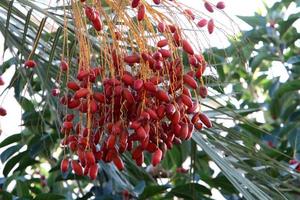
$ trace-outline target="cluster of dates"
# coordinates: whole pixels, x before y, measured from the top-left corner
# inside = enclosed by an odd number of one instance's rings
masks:
[[[207,96],[207,89],[204,85],[197,86],[205,67],[205,62],[201,56],[190,55],[190,63],[193,63],[196,72],[191,71],[187,73],[183,72],[180,60],[171,61],[158,51],[152,54],[145,53],[126,56],[122,59],[129,65],[135,65],[148,64],[154,73],[152,77],[144,78],[141,73],[133,74],[127,70],[114,77],[101,78],[101,68],[92,68],[88,71],[79,71],[76,81],[67,82],[68,93],[61,97],[60,103],[66,106],[72,113],[65,116],[62,128],[62,132],[65,136],[62,144],[78,155],[79,162],[72,160],[72,167],[77,175],[88,174],[92,180],[96,177],[98,167],[95,161],[100,160],[114,163],[120,171],[125,167],[119,155],[129,150],[137,165],[141,166],[144,161],[144,152],[146,151],[152,154],[152,166],[157,165],[162,159],[165,152],[173,147],[173,144],[179,144],[183,141],[191,138],[194,128],[202,129],[203,123],[208,129],[213,125],[205,114],[200,111],[198,101],[193,100],[191,91],[204,98]],[[73,122],[82,115],[86,115],[90,120],[90,126],[87,121],[83,127],[81,121]],[[62,160],[62,171],[66,173],[68,161]],[[99,79],[102,83],[102,91],[99,91]],[[158,68],[156,63],[160,63]]]
[[[63,147],[70,150],[71,163],[69,158],[62,159],[60,170],[64,173],[68,171],[70,162],[73,170],[78,176],[88,175],[92,180],[96,178],[98,173],[97,161],[112,162],[120,171],[125,167],[120,155],[126,151],[130,152],[134,161],[140,167],[144,162],[144,153],[148,153],[152,155],[151,163],[154,167],[164,158],[164,154],[175,145],[191,138],[195,128],[201,130],[204,124],[208,129],[212,127],[211,121],[200,109],[199,99],[207,97],[207,89],[203,84],[202,75],[206,68],[206,62],[201,54],[196,54],[191,44],[183,38],[179,28],[175,25],[159,22],[156,29],[163,35],[172,36],[162,38],[157,42],[156,47],[150,50],[144,50],[130,54],[110,49],[108,53],[111,57],[108,64],[115,69],[108,73],[106,67],[79,67],[78,73],[75,80],[67,82],[67,91],[61,94],[57,88],[52,91],[53,96],[60,96],[60,103],[68,109],[63,120],[61,131],[64,137],[61,143]],[[94,8],[85,6],[85,14],[97,32],[103,28],[99,14]],[[181,51],[185,52],[188,56],[190,71],[186,72],[180,57],[176,56]],[[61,70],[67,72],[69,65],[65,62],[61,62]],[[132,7],[141,7],[140,1],[132,1]],[[144,15],[139,12],[138,19],[142,20]],[[153,1],[159,4],[161,1]]]

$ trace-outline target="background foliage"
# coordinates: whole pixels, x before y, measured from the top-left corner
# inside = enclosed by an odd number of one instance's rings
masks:
[[[207,79],[211,94],[210,99],[203,103],[208,109],[207,113],[214,121],[214,129],[195,133],[192,140],[177,146],[169,152],[159,168],[138,168],[131,160],[129,156],[125,154],[126,169],[120,173],[113,165],[100,163],[101,172],[96,181],[91,183],[88,179],[76,176],[71,173],[66,177],[62,177],[59,168],[59,162],[62,157],[58,151],[60,138],[59,130],[60,116],[57,116],[58,105],[50,93],[59,72],[58,63],[62,49],[62,31],[63,19],[61,13],[63,7],[51,7],[46,9],[34,1],[18,0],[12,1],[4,0],[0,2],[0,31],[5,37],[5,48],[15,56],[3,63],[0,69],[2,75],[9,68],[15,68],[15,73],[7,89],[14,88],[15,97],[23,109],[22,120],[23,131],[4,139],[0,144],[0,148],[4,149],[0,156],[4,175],[0,180],[2,199],[87,199],[93,196],[97,199],[123,199],[127,198],[140,199],[171,199],[176,196],[186,199],[211,199],[211,188],[219,190],[226,199],[297,199],[300,195],[299,173],[294,169],[297,165],[288,165],[289,161],[294,158],[300,160],[300,120],[299,95],[300,53],[299,44],[300,34],[293,25],[300,17],[300,12],[286,16],[286,10],[290,5],[300,7],[300,1],[283,0],[274,4],[268,11],[266,16],[257,15],[240,18],[251,26],[252,30],[247,31],[237,38],[231,40],[231,45],[225,49],[213,48],[206,52],[206,57],[217,72],[216,76]],[[288,72],[288,80],[282,83],[279,78],[272,78],[268,76],[273,61],[278,61]],[[40,67],[30,70],[22,68],[23,61],[35,47],[37,52],[34,57]],[[69,53],[76,61],[76,42],[73,36],[69,37]],[[213,162],[221,169],[220,173],[214,172],[209,165]],[[189,157],[190,165],[187,171],[181,169],[182,165]],[[265,123],[258,122],[256,116],[263,113]],[[73,27],[70,23],[68,27],[71,34]],[[51,170],[46,171],[45,164],[49,165]],[[52,27],[47,26],[47,22],[56,25]],[[229,126],[223,122],[230,122],[234,125]],[[12,187],[12,192],[8,191],[10,183]],[[149,165],[149,156],[145,160]],[[231,88],[229,92],[223,88]]]

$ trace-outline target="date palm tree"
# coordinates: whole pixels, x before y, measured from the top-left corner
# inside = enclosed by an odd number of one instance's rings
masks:
[[[63,137],[60,128],[63,121],[63,110],[59,98],[52,93],[62,91],[67,87],[67,80],[75,80],[79,63],[88,56],[88,65],[110,65],[104,69],[111,73],[113,61],[106,55],[113,53],[106,43],[115,47],[121,39],[121,47],[130,53],[134,52],[132,47],[142,45],[148,50],[154,47],[151,42],[158,32],[153,20],[160,17],[166,19],[179,16],[175,21],[187,32],[190,28],[191,33],[182,31],[193,39],[204,38],[203,42],[208,42],[207,32],[199,31],[193,24],[187,26],[181,15],[185,10],[185,5],[168,1],[160,5],[145,4],[149,14],[148,24],[140,24],[135,10],[131,9],[131,1],[89,1],[85,3],[98,5],[97,10],[104,16],[103,23],[113,27],[120,27],[114,34],[109,28],[106,33],[97,33],[82,12],[86,7],[76,1],[71,1],[79,6],[78,13],[74,13],[74,5],[66,1],[52,3],[24,0],[1,0],[0,5],[0,30],[5,39],[4,43],[5,51],[12,53],[12,58],[4,61],[0,69],[3,75],[9,67],[14,69],[14,74],[6,90],[14,89],[15,98],[22,108],[22,121],[23,131],[17,134],[13,134],[0,143],[3,175],[0,182],[1,187],[0,194],[5,199],[21,198],[26,199],[88,199],[92,197],[100,199],[171,199],[178,197],[185,199],[212,199],[212,189],[218,190],[227,199],[299,199],[299,174],[291,167],[297,167],[298,146],[298,121],[297,114],[299,95],[297,91],[300,87],[296,69],[292,70],[289,80],[285,84],[278,81],[267,80],[265,74],[259,74],[269,68],[272,60],[295,66],[299,65],[299,56],[296,52],[297,48],[294,43],[300,35],[291,25],[300,17],[299,13],[290,15],[286,21],[277,15],[294,2],[288,0],[276,3],[273,7],[268,9],[270,14],[266,16],[240,17],[254,29],[231,38],[228,30],[221,23],[216,26],[229,37],[231,45],[225,49],[207,48],[203,54],[213,72],[206,75],[204,81],[210,90],[210,97],[200,102],[213,122],[213,128],[194,131],[192,139],[175,146],[165,154],[164,158],[158,166],[152,167],[150,155],[145,156],[145,166],[138,167],[128,152],[121,155],[126,167],[120,172],[113,164],[99,161],[99,174],[93,182],[86,177],[75,175],[69,171],[63,175],[60,170],[60,163],[64,156],[64,151],[60,148]],[[266,124],[259,123],[250,116],[263,111],[267,104],[273,117],[266,117]],[[68,75],[62,73],[60,65],[61,61],[66,61],[69,66]],[[35,60],[37,67],[30,69],[24,67],[25,60]],[[181,52],[184,68],[188,69],[188,54]],[[255,95],[267,95],[264,104],[256,101]],[[233,94],[225,93],[224,88],[228,86],[233,87]],[[260,50],[255,47],[261,40],[264,44]],[[287,46],[295,50],[286,55]],[[241,79],[248,86],[247,90],[242,87]],[[228,120],[232,125],[226,127]],[[267,93],[272,84],[271,92]],[[292,165],[287,164],[292,159]],[[206,16],[199,12],[199,16]],[[220,172],[213,171],[220,168]],[[217,167],[211,168],[214,163]],[[187,163],[189,167],[183,168]]]

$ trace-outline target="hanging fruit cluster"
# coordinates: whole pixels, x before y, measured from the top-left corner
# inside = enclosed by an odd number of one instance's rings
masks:
[[[76,74],[68,75],[74,72],[69,65],[69,61],[63,57],[61,64],[61,73],[67,75],[66,84],[52,90],[52,95],[59,97],[59,102],[67,111],[64,115],[61,132],[64,136],[61,143],[65,153],[65,157],[61,163],[61,172],[66,173],[70,166],[78,176],[87,175],[93,180],[97,177],[98,169],[97,161],[112,162],[120,171],[125,167],[120,155],[127,151],[131,153],[133,159],[139,167],[144,163],[144,156],[146,152],[152,155],[151,165],[155,166],[160,163],[168,149],[192,137],[194,129],[211,128],[212,124],[210,120],[201,109],[201,99],[207,98],[208,92],[202,76],[206,69],[207,64],[199,48],[187,39],[187,35],[176,21],[171,20],[171,17],[160,12],[145,1],[139,0],[133,0],[129,2],[105,1],[110,9],[110,13],[102,7],[101,3],[93,3],[71,1],[72,12],[79,48],[78,69]],[[214,32],[214,21],[201,18],[182,5],[174,1],[167,1],[153,0],[154,4],[167,8],[174,7],[190,21],[199,27],[203,27],[207,25],[209,34]],[[93,61],[91,42],[87,36],[90,32],[94,33],[99,41],[100,51],[96,52],[99,56],[99,60]],[[224,3],[220,2],[215,6],[204,0],[204,6],[209,12],[213,12],[215,8],[224,9]],[[24,65],[30,69],[37,65],[33,60],[28,60]],[[136,17],[129,16],[128,11],[136,11]],[[187,55],[188,63],[183,63],[183,55]],[[198,23],[194,22],[198,18]]]

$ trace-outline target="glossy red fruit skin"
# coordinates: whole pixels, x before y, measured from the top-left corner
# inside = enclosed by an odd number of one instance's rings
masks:
[[[116,136],[112,134],[108,137],[107,142],[107,148],[110,149],[114,148],[116,141]]]
[[[144,162],[144,156],[143,151],[139,157],[135,159],[136,161],[137,166],[142,166],[142,165]]]
[[[82,167],[77,161],[73,160],[71,162],[71,166],[76,175],[81,176],[83,176],[83,171]]]
[[[191,88],[193,89],[197,89],[198,85],[196,80],[194,78],[187,74],[183,75],[183,82]]]
[[[118,153],[116,149],[114,147],[113,149],[109,149],[106,155],[106,157],[104,161],[109,162],[111,162],[113,159]]]
[[[162,78],[158,76],[154,76],[149,80],[155,85],[156,85],[162,82]]]
[[[202,69],[200,68],[198,68],[195,74],[195,76],[199,81],[201,79],[202,75]]]
[[[208,21],[206,19],[202,19],[198,21],[200,22],[197,23],[197,26],[201,28],[207,25]]]
[[[198,61],[194,55],[190,55],[189,58],[189,64],[196,68],[197,68],[199,64]]]
[[[94,155],[92,151],[89,151],[85,152],[86,165],[87,164],[89,166],[94,165],[96,162]]]
[[[222,10],[223,9],[225,8],[225,3],[223,1],[219,1],[221,2],[218,2],[216,6],[217,8]]]
[[[90,21],[94,21],[96,18],[97,17],[95,12],[94,8],[87,6],[86,5],[85,12],[85,13],[87,17]]]
[[[89,94],[89,90],[86,88],[81,88],[75,92],[74,97],[75,99],[79,99],[85,97]]]
[[[141,113],[139,119],[141,120],[145,120],[146,121],[150,120],[150,114],[148,112],[144,111],[142,112]]]
[[[121,156],[115,156],[113,159],[114,164],[117,168],[117,169],[121,171],[122,170],[124,169],[124,164],[121,158],[119,157]]]
[[[177,30],[176,26],[172,24],[168,25],[168,28],[171,33],[173,33],[178,32],[175,30]]]
[[[174,137],[177,136],[175,137],[179,137],[182,123],[181,125],[179,124],[172,124],[172,133],[174,133]]]
[[[193,106],[187,109],[186,113],[188,114],[192,114],[196,112],[199,108],[199,105],[197,101],[195,102],[193,102]]]
[[[166,113],[169,115],[171,115],[175,113],[176,109],[176,107],[172,104],[170,103],[169,105],[168,103],[165,109]]]
[[[104,94],[99,92],[95,92],[93,95],[94,99],[99,102],[101,103],[105,103],[105,98]]]
[[[183,87],[182,93],[188,96],[188,97],[192,97],[191,94],[191,93],[190,89],[189,89],[185,87]]]
[[[0,86],[4,85],[5,83],[2,77],[0,75]]]
[[[165,102],[169,102],[170,100],[169,95],[167,94],[168,93],[162,90],[158,90],[156,94],[156,97],[161,101]]]
[[[66,71],[70,68],[69,67],[67,62],[63,60],[62,62],[61,60],[60,66],[62,71]]]
[[[66,129],[72,129],[73,127],[73,123],[68,121],[66,121],[63,123],[63,127]]]
[[[161,0],[153,0],[153,2],[157,5],[159,5],[161,2]]]
[[[162,61],[163,59],[162,54],[158,51],[157,51],[152,55],[152,59],[153,58],[157,61]]]
[[[145,130],[141,125],[137,130],[136,132],[139,139],[139,140],[143,141],[147,136],[147,134]]]
[[[188,134],[186,138],[184,139],[187,140],[191,139],[191,138],[194,131],[194,125],[191,123],[188,124],[188,130],[189,128],[188,133]]]
[[[126,62],[126,63],[131,65],[136,63],[140,63],[140,56],[135,54],[133,55],[129,55],[124,57],[124,62]]]
[[[79,72],[78,71],[77,78],[79,81],[83,81],[85,79],[89,76],[90,72],[86,70],[83,70]]]
[[[201,54],[196,54],[194,55],[200,64],[203,65],[205,64],[205,60],[203,55]],[[203,72],[204,72],[204,71],[203,70]]]
[[[214,10],[212,6],[209,2],[205,1],[204,5],[207,11],[211,12],[212,14],[214,11]]]
[[[206,98],[208,94],[208,92],[207,87],[203,86],[200,86],[199,90],[199,94],[202,98]]]
[[[100,18],[98,15],[95,20],[92,21],[93,27],[94,27],[96,31],[101,31],[103,27],[102,28],[102,23]]]
[[[168,39],[163,39],[159,41],[158,40],[157,47],[163,48],[161,47],[164,47],[168,45]]]
[[[179,42],[181,42],[182,47],[185,52],[191,55],[194,55],[194,51],[191,45],[187,40],[183,39]],[[180,38],[176,39],[179,40],[180,40]]]
[[[146,91],[147,89],[147,91],[155,93],[157,90],[157,88],[152,82],[148,81],[144,83],[144,87]]]
[[[69,143],[69,149],[73,152],[77,151],[78,149],[78,145],[77,141],[73,141]]]
[[[157,109],[156,111],[159,118],[161,119],[165,116],[166,112],[166,108],[165,105],[160,105]]]
[[[87,177],[90,167],[90,166],[85,166],[83,172],[85,177],[86,175]]]
[[[26,62],[25,60],[24,66],[28,68],[32,68],[36,67],[37,64],[36,63],[34,60],[27,60]]]
[[[158,51],[160,52],[163,58],[168,58],[172,56],[172,54],[170,50],[166,49],[159,49]]]
[[[199,113],[195,113],[192,118],[191,121],[193,124],[197,123],[199,120]]]
[[[193,102],[191,98],[188,96],[184,94],[182,94],[181,97],[182,102],[188,107],[189,107],[189,108],[193,106]]]
[[[122,200],[130,200],[131,195],[129,191],[125,189],[126,190],[123,190],[121,194],[122,196]]]
[[[212,34],[214,31],[215,25],[214,24],[214,20],[212,19],[211,18],[208,22],[207,26],[209,34]]]
[[[95,165],[91,165],[89,168],[88,172],[88,176],[89,176],[91,180],[95,180],[96,179],[98,174],[99,168],[97,164],[93,164]]]
[[[151,119],[156,120],[160,119],[159,118],[155,110],[154,110],[150,108],[149,108],[146,110],[149,114]]]
[[[93,154],[95,155],[95,159],[98,161],[102,159],[103,155],[103,152],[101,151],[97,151]]]
[[[293,159],[289,161],[289,164],[292,165],[297,164],[299,162],[295,159]]]
[[[161,149],[157,148],[157,149],[152,155],[151,163],[154,167],[155,166],[160,163],[160,162],[162,158],[162,153]]]
[[[126,73],[122,76],[122,80],[124,84],[125,83],[127,85],[133,85],[134,81],[134,77],[133,79],[132,75],[130,75]]]
[[[57,88],[55,88],[51,90],[51,92],[52,96],[56,97],[57,96],[60,94],[60,90]]]
[[[300,164],[298,164],[295,169],[296,171],[296,172],[300,173]]]
[[[80,101],[76,99],[71,99],[69,100],[67,105],[69,109],[73,109],[78,107],[80,105]]]
[[[75,82],[68,82],[67,85],[68,88],[74,91],[76,91],[80,89],[79,85]]]
[[[196,122],[195,124],[194,122],[194,127],[198,130],[202,130],[203,126],[204,125],[200,122]]]
[[[201,69],[202,74],[204,74],[204,73],[206,69],[206,62],[202,64],[201,67],[202,68],[198,68]]]
[[[65,120],[68,121],[72,121],[73,120],[75,116],[72,114],[68,114],[65,116]]]
[[[148,144],[145,150],[149,152],[149,153],[153,153],[157,150],[158,146],[157,148],[156,144],[152,143],[148,143]]]
[[[141,90],[143,86],[143,80],[139,79],[138,79],[134,81],[133,88],[137,91]]]
[[[132,121],[129,127],[132,129],[136,130],[141,126],[141,122],[140,122],[136,120],[137,121]]]
[[[189,131],[189,129],[188,124],[183,124],[182,126],[179,135],[180,133],[180,139],[185,140],[187,138]]]
[[[136,158],[140,157],[143,152],[143,150],[141,146],[137,146],[131,153],[133,159],[138,159]]]
[[[96,113],[98,110],[98,106],[95,100],[90,100],[90,112],[92,113]]]
[[[184,10],[184,13],[193,20],[195,20],[195,16],[193,12],[189,9],[185,9],[187,10]]]
[[[69,160],[66,158],[62,160],[61,163],[60,168],[62,173],[66,173],[68,171],[69,165]]]
[[[138,21],[142,21],[143,20],[145,16],[145,12],[146,10],[144,4],[141,4],[138,9],[138,12],[137,17]]]
[[[180,116],[181,116],[179,111],[177,109],[174,114],[171,116],[171,120],[173,124],[178,124],[180,120]]]
[[[195,54],[194,53],[194,51],[192,47],[188,41],[187,40],[183,40],[181,41],[183,49],[186,53],[187,53],[191,55]]]
[[[200,113],[199,116],[199,118],[204,125],[208,128],[211,128],[212,127],[212,123],[208,117],[208,116],[203,113]]]
[[[134,8],[135,8],[139,5],[140,1],[141,0],[132,0],[132,2],[131,7]]]
[[[87,113],[88,111],[88,106],[87,101],[82,101],[79,107],[79,111],[83,113]],[[79,100],[78,100],[79,102],[81,101]]]
[[[163,62],[161,61],[157,61],[153,64],[155,65],[153,66],[155,70],[161,70],[163,67]]]
[[[0,116],[6,116],[7,115],[7,111],[2,107],[0,105]]]
[[[159,22],[157,27],[158,31],[162,33],[165,32],[166,28],[166,27],[165,23],[161,22]]]
[[[126,88],[124,88],[123,91],[123,96],[127,101],[129,104],[133,104],[135,101],[135,100],[131,92]]]
[[[77,151],[77,155],[78,155],[81,166],[85,167],[86,165],[86,161],[85,157],[84,148],[82,149],[78,149]]]
[[[119,135],[122,131],[123,129],[122,122],[120,121],[118,121],[113,124],[111,133],[115,135]]]

